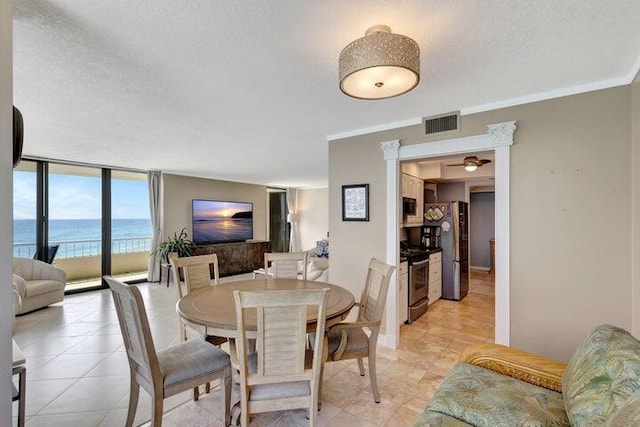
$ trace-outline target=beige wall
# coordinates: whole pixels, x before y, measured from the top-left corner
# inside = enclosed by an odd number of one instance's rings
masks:
[[[192,217],[192,199],[222,200],[226,201],[253,202],[253,232],[255,240],[267,240],[266,232],[267,210],[267,199],[265,186],[182,176],[167,174],[162,174],[162,210],[163,214],[162,229],[164,237],[180,231],[185,226],[191,239],[192,235],[191,225]]]
[[[640,74],[638,74],[631,86],[631,96],[632,106],[631,110],[632,126],[632,205],[632,288],[633,320],[633,332],[636,337],[640,336]]]
[[[511,151],[511,277],[511,345],[566,361],[589,330],[600,323],[607,322],[626,328],[631,328],[631,154],[630,86],[615,88],[466,116],[462,117],[462,136],[484,134],[487,124],[516,120],[518,126]],[[329,146],[330,172],[330,230],[332,238],[332,280],[349,287],[361,286],[367,259],[372,256],[383,258],[385,253],[385,204],[386,200],[385,167],[379,142],[400,138],[402,145],[427,142],[438,138],[422,136],[421,125],[334,141]],[[372,215],[369,223],[341,222],[339,193],[340,184],[370,182]]]
[[[366,277],[368,264],[371,258],[385,260],[386,250],[386,165],[379,147],[380,140],[376,138],[356,137],[347,141],[331,142],[329,146],[329,216],[330,246],[330,271],[331,283],[347,288],[356,296],[356,301],[359,301]],[[341,193],[342,185],[369,184],[369,222],[351,221],[342,221]]]
[[[0,390],[4,391],[0,400],[0,425],[5,426],[11,425],[11,403],[9,395],[11,377],[9,368],[11,357],[12,315],[13,311],[11,293],[11,253],[12,231],[12,85],[12,1],[0,1],[0,364],[3,368],[0,373]]]
[[[304,251],[315,247],[317,241],[326,237],[329,229],[329,213],[328,188],[317,189],[298,190],[298,209],[300,213],[300,220],[299,227],[301,247]]]

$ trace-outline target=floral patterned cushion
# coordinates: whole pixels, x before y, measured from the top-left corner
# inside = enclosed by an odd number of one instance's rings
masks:
[[[544,388],[540,387],[467,363],[458,363],[453,368],[435,394],[427,410],[439,412],[458,419],[475,426],[497,427],[504,426],[569,426],[561,394]]]
[[[437,412],[426,410],[422,414],[419,418],[414,425],[414,427],[467,427],[471,426],[471,425],[448,415]]]
[[[618,411],[609,418],[605,427],[617,427],[640,426],[640,395],[636,393],[636,395],[623,404]]]
[[[640,392],[640,342],[623,329],[609,325],[601,325],[593,330],[571,359],[563,376],[563,392],[567,413],[573,426],[600,426],[605,424],[628,400],[634,394]]]
[[[316,244],[316,250],[315,255],[318,257],[329,257],[329,243],[328,239],[322,239],[324,240],[317,241]]]

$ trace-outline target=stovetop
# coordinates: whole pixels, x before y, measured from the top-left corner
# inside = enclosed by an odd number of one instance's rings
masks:
[[[415,262],[424,260],[429,258],[429,251],[418,248],[412,248],[405,245],[401,245],[400,252],[400,257],[405,258],[410,262]]]

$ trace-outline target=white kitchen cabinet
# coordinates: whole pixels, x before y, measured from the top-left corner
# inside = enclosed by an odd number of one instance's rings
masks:
[[[404,322],[408,320],[408,262],[405,261],[400,263],[398,271],[398,278],[399,276],[398,285],[398,321],[399,325],[404,325]]]
[[[404,216],[404,222],[407,224],[422,224],[424,211],[424,181],[420,178],[404,173],[402,175],[402,197],[412,198],[416,200],[416,215],[408,215]]]
[[[432,304],[436,301],[441,298],[442,294],[442,252],[436,252],[434,253],[430,253],[429,261],[429,292],[428,296],[429,300],[429,304]]]

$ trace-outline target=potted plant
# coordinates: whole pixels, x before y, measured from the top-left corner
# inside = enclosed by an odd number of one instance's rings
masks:
[[[192,240],[188,239],[186,228],[183,228],[179,234],[174,232],[174,234],[158,245],[151,254],[157,256],[163,262],[169,262],[168,254],[174,252],[180,257],[187,257],[193,255],[196,247]]]

